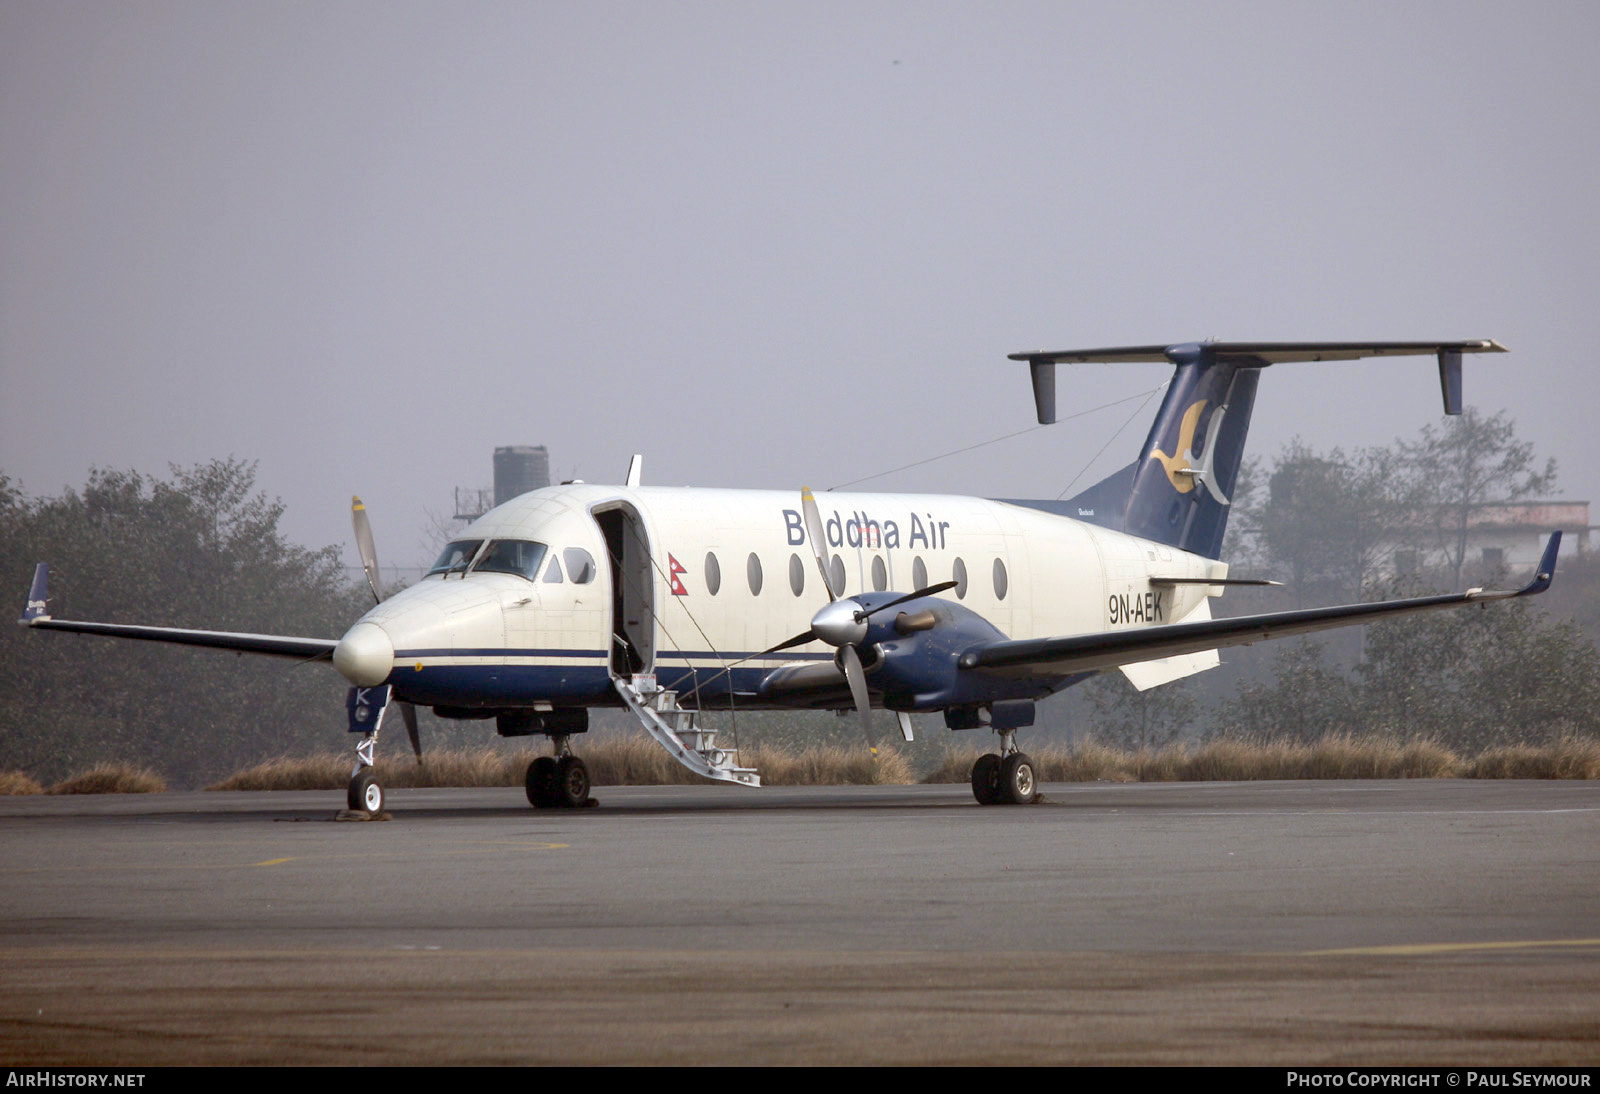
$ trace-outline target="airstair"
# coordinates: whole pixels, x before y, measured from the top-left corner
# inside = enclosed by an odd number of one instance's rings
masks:
[[[638,674],[630,677],[613,677],[614,686],[624,702],[649,733],[684,767],[707,778],[754,787],[760,787],[760,778],[755,768],[737,766],[737,751],[717,747],[715,741],[717,731],[699,727],[696,712],[678,706],[676,691],[659,688],[653,674]]]

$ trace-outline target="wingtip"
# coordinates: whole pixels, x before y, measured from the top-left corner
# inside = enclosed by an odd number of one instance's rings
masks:
[[[18,621],[21,625],[31,625],[39,620],[46,620],[50,618],[48,611],[48,563],[38,562],[36,567],[27,602],[23,615]]]
[[[1539,562],[1533,580],[1520,592],[1524,595],[1528,595],[1542,593],[1551,586],[1556,569],[1562,535],[1560,529],[1551,533],[1550,538]]]

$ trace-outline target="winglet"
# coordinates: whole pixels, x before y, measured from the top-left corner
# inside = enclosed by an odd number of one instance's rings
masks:
[[[39,562],[36,567],[25,610],[18,622],[23,625],[31,625],[35,620],[49,619],[47,603],[48,563]]]
[[[1552,532],[1532,581],[1520,591],[1518,595],[1529,595],[1541,593],[1550,587],[1556,567],[1562,533],[1557,530]]]

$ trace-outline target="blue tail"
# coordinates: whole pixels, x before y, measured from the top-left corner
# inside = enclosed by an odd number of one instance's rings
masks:
[[[1260,370],[1276,362],[1345,360],[1371,356],[1437,354],[1446,413],[1461,413],[1461,354],[1505,351],[1492,340],[1449,342],[1277,343],[1204,343],[1016,354],[1010,358],[1030,362],[1040,423],[1055,421],[1055,363],[1169,361],[1177,368],[1137,461],[1066,503],[1031,503],[1210,558],[1219,556],[1243,453]]]

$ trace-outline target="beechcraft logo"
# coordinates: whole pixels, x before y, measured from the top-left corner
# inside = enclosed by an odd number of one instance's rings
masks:
[[[1182,469],[1193,467],[1192,446],[1200,415],[1206,405],[1206,400],[1199,400],[1187,408],[1181,422],[1178,440],[1175,446],[1176,454],[1169,456],[1159,448],[1153,449],[1151,457],[1162,465],[1172,486],[1180,493],[1189,493],[1194,485],[1191,475],[1182,474]]]
[[[685,567],[670,554],[668,558],[669,566],[669,582],[671,594],[675,596],[687,596],[687,590],[679,576],[687,572]]]
[[[1208,400],[1199,400],[1188,407],[1181,421],[1174,455],[1169,456],[1159,448],[1153,448],[1150,458],[1161,464],[1170,483],[1177,492],[1187,494],[1193,490],[1197,482],[1201,483],[1216,502],[1222,505],[1231,504],[1214,479],[1213,464],[1216,444],[1222,430],[1222,422],[1227,406],[1219,406],[1211,415],[1202,451],[1197,457],[1193,451],[1193,444],[1200,417]]]

